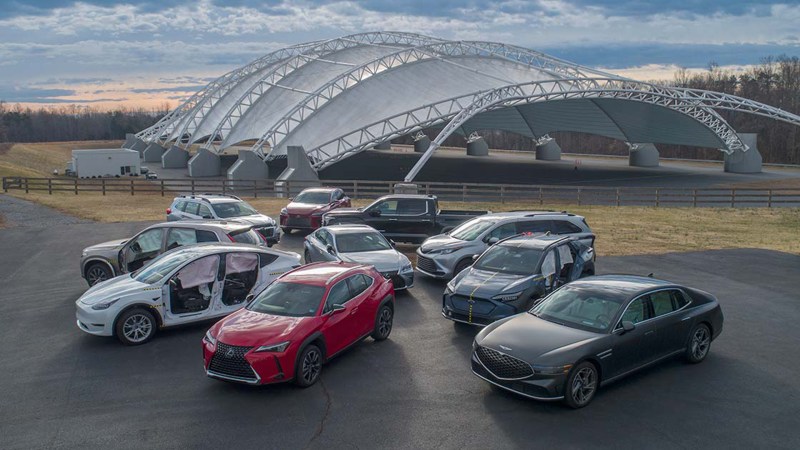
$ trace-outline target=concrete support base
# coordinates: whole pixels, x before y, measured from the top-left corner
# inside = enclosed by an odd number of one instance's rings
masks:
[[[160,145],[154,142],[148,145],[142,153],[145,162],[160,162],[163,155],[166,151],[166,149]]]
[[[162,167],[166,169],[181,168],[186,168],[190,157],[189,152],[175,145],[174,144],[171,148],[164,152],[161,158]]]
[[[535,157],[536,160],[551,161],[557,161],[561,159],[561,149],[554,139],[550,139],[546,143],[536,146]]]
[[[429,147],[431,143],[430,138],[425,135],[421,133],[414,138],[414,149],[415,153],[424,153]]]
[[[396,183],[394,186],[394,194],[419,194],[419,187],[417,184],[409,183]]]
[[[635,167],[659,167],[659,153],[656,147],[651,143],[641,143],[639,144],[634,144],[636,148],[630,150],[629,157],[629,165]]]
[[[238,154],[238,160],[227,170],[227,178],[230,180],[265,180],[269,178],[269,168],[265,161],[255,153],[249,150],[240,150]]]
[[[374,146],[374,149],[379,150],[390,150],[391,148],[391,141],[385,141]]]
[[[133,144],[130,148],[131,150],[135,150],[139,152],[141,157],[143,152],[146,148],[148,144],[143,141],[140,139],[136,138],[134,143]]]
[[[189,173],[190,177],[212,177],[221,175],[221,169],[220,156],[206,149],[201,148],[194,156],[189,159],[188,164]]]
[[[467,143],[466,152],[467,156],[489,156],[489,149],[488,145],[484,139],[479,136],[474,137],[470,137]]]
[[[122,145],[121,147],[124,148],[131,149],[134,144],[136,140],[135,134],[131,133],[126,133],[125,141]]]
[[[301,146],[287,146],[287,167],[277,178],[275,184],[276,191],[281,193],[284,197],[290,197],[295,195],[306,188],[320,186],[319,176],[313,167],[303,147]]]
[[[739,137],[743,143],[750,148],[746,151],[735,151],[731,154],[726,154],[724,158],[724,171],[731,173],[758,173],[762,172],[762,157],[757,148],[757,134],[753,133],[738,133]]]

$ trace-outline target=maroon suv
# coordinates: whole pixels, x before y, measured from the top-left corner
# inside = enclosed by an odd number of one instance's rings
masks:
[[[289,204],[280,211],[280,225],[284,233],[289,233],[293,230],[315,230],[321,226],[321,219],[323,214],[336,208],[352,206],[350,199],[340,188],[307,188],[291,200]]]

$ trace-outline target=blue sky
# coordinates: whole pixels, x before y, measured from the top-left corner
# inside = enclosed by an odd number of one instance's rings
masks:
[[[711,0],[656,1],[652,0],[417,0],[403,1],[375,0],[325,1],[245,0],[121,0],[4,0],[0,12],[0,99],[13,103],[37,104],[90,103],[101,107],[136,106],[154,107],[168,101],[172,106],[211,79],[277,48],[301,42],[359,32],[386,29],[418,32],[453,39],[479,39],[507,42],[550,53],[558,57],[644,79],[667,78],[680,66],[702,70],[712,61],[734,69],[758,63],[762,56],[785,54],[800,56],[800,0],[769,1]]]

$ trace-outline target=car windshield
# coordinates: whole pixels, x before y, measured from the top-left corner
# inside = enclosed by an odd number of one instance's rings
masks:
[[[481,218],[477,218],[468,221],[455,228],[448,234],[453,238],[465,241],[472,241],[479,237],[482,233],[498,222],[495,220]]]
[[[155,284],[161,280],[179,266],[185,262],[196,257],[199,253],[195,252],[180,251],[176,253],[166,253],[155,259],[150,263],[137,271],[132,273],[131,277],[137,281],[149,284]]]
[[[325,287],[305,284],[279,281],[272,284],[263,291],[247,306],[248,310],[261,313],[283,316],[300,317],[307,317],[314,316],[318,309],[325,291]]]
[[[523,275],[530,275],[536,273],[538,264],[544,250],[531,248],[519,247],[512,245],[495,245],[487,250],[475,263],[473,267],[477,269],[498,272]]]
[[[258,214],[257,211],[245,202],[224,202],[220,203],[212,203],[211,205],[216,214],[219,218],[225,218],[238,217]]]
[[[543,319],[563,325],[595,332],[605,331],[610,325],[612,320],[617,314],[624,300],[622,297],[615,297],[593,287],[570,285],[566,285],[551,294],[528,312]]]
[[[230,238],[235,242],[239,243],[255,245],[264,245],[265,242],[262,236],[257,232],[251,229],[247,230],[234,231],[229,234]]]
[[[377,232],[367,232],[365,233],[347,233],[336,236],[336,244],[340,253],[366,252],[373,251],[387,250],[392,247],[381,234]]]
[[[324,191],[304,191],[297,195],[293,200],[293,202],[311,204],[329,204],[331,196],[330,192]]]

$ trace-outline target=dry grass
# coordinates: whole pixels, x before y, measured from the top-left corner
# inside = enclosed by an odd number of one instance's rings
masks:
[[[14,144],[0,152],[0,176],[12,176],[35,177],[52,176],[53,169],[57,169],[62,174],[66,164],[71,158],[71,150],[76,149],[107,148],[119,148],[123,141],[77,141],[75,142],[31,143],[20,143]]]
[[[597,251],[600,256],[656,253],[729,248],[765,248],[800,254],[800,209],[782,208],[769,209],[763,208],[668,208],[546,205],[548,209],[565,210],[585,216],[597,236]],[[163,220],[171,200],[170,196],[110,194],[106,195],[83,193],[76,195],[68,193],[49,194],[12,191],[9,195],[37,202],[75,216],[102,222],[149,221]],[[442,208],[499,211],[525,209],[533,210],[543,208],[536,203],[476,203],[442,202]],[[276,217],[287,200],[271,198],[246,199],[261,212]],[[356,206],[363,206],[370,201],[360,200],[355,202]]]

